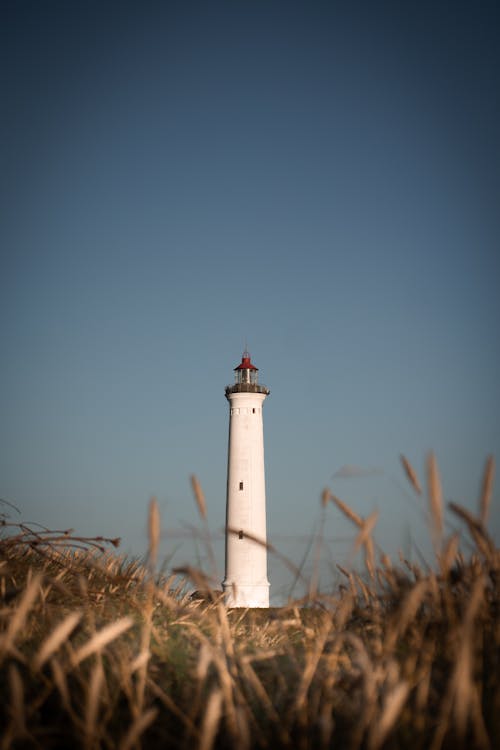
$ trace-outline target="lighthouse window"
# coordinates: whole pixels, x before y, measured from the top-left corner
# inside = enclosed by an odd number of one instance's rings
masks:
[[[252,413],[256,414],[254,413],[256,413],[256,409],[254,408],[252,409]]]
[[[239,539],[243,539],[243,532],[244,531],[240,530],[238,536]]]
[[[243,482],[240,482],[239,485],[239,490],[242,491],[243,489]]]

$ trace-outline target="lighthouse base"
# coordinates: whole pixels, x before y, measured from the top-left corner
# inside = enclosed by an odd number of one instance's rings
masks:
[[[230,608],[269,608],[269,591],[270,585],[268,582],[259,584],[240,584],[223,582],[222,586],[224,593],[225,605]]]

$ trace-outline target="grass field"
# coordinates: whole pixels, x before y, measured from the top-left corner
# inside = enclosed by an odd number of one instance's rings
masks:
[[[488,459],[476,514],[454,504],[443,507],[438,469],[432,454],[428,459],[425,493],[410,463],[401,459],[414,493],[426,495],[436,560],[427,569],[377,553],[372,536],[377,516],[362,517],[325,489],[321,500],[326,508],[332,502],[352,521],[357,532],[355,546],[363,550],[366,570],[363,575],[343,569],[344,583],[332,591],[318,591],[312,579],[308,598],[269,610],[227,610],[203,571],[187,568],[160,575],[156,566],[161,525],[155,501],[150,504],[148,563],[123,560],[112,547],[116,540],[78,538],[68,532],[39,530],[9,523],[4,514],[0,550],[0,748],[238,748],[336,748],[376,750],[380,748],[496,748],[500,741],[500,553],[486,531],[495,465]],[[444,512],[454,517],[458,531],[444,537]],[[203,492],[196,481],[192,484],[203,521],[205,513]],[[187,593],[194,588],[206,594],[195,600]]]

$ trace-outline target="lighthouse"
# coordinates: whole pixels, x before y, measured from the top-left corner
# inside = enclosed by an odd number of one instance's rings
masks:
[[[263,427],[262,406],[270,390],[258,382],[258,368],[253,364],[249,353],[245,350],[240,364],[235,368],[235,383],[226,387],[225,392],[229,405],[229,425],[226,524],[225,577],[222,584],[227,607],[269,607],[269,582],[267,576],[266,511]]]

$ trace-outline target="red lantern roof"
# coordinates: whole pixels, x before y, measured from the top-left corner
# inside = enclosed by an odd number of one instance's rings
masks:
[[[233,370],[237,371],[245,369],[256,371],[259,369],[251,363],[251,358],[249,353],[246,349],[243,353],[242,358],[241,364],[240,364]]]

